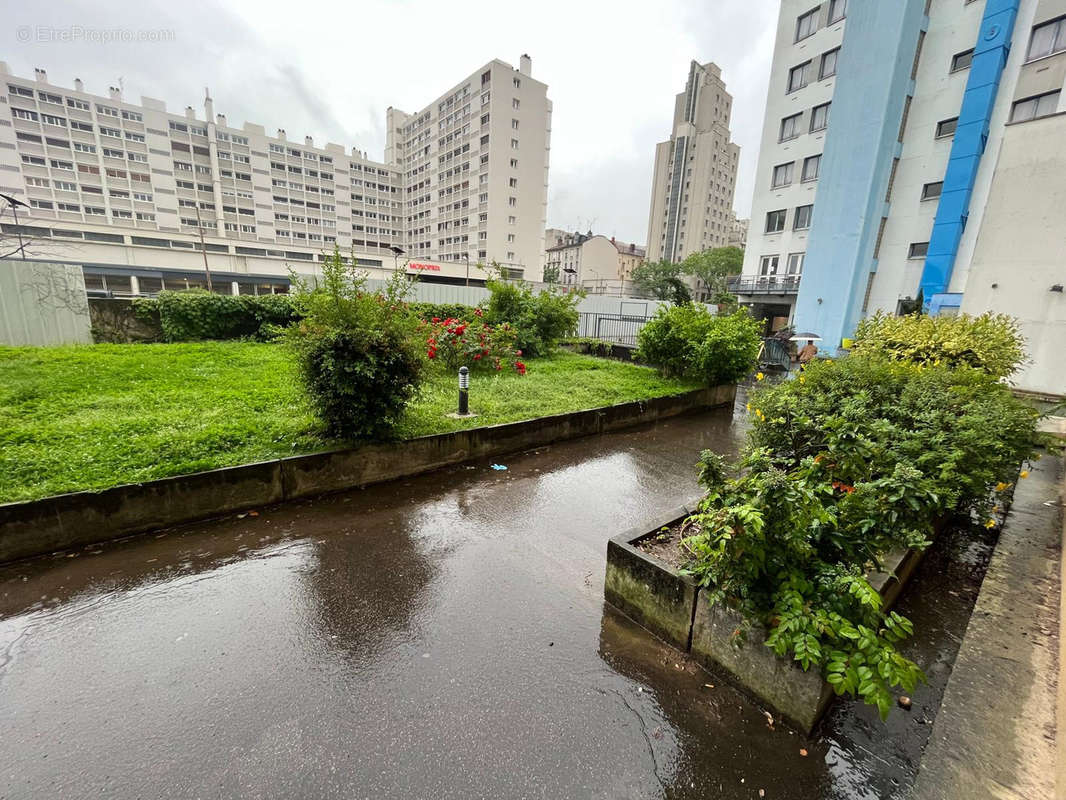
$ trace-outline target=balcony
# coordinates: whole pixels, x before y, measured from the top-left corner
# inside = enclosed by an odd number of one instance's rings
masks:
[[[734,276],[727,279],[727,288],[731,293],[739,295],[792,295],[797,294],[801,279],[801,275],[787,275],[761,276]]]

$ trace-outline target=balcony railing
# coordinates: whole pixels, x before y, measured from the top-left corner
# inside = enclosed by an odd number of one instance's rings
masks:
[[[761,276],[735,276],[727,279],[727,285],[730,292],[740,295],[781,295],[796,294],[800,285],[801,275],[787,275]]]

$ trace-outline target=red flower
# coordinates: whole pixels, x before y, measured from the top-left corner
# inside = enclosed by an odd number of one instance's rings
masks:
[[[436,357],[437,353],[436,349],[432,348],[428,350],[428,356],[430,359],[434,359]]]
[[[431,322],[435,323],[439,323],[441,321],[439,317],[433,317],[431,320]]]
[[[475,307],[474,312],[476,316],[481,317],[483,316],[483,312],[480,308],[476,308]]]
[[[482,358],[482,354],[476,354],[473,356],[474,360],[479,360]]]

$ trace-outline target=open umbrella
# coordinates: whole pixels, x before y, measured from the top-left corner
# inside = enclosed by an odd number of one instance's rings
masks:
[[[805,341],[809,340],[814,341],[822,341],[822,337],[816,334],[807,332],[803,332],[801,333],[797,333],[790,337],[789,341]]]

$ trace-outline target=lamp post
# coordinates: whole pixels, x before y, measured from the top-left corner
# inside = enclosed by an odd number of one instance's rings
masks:
[[[465,365],[459,368],[459,388],[458,411],[458,416],[465,416],[469,415],[468,389],[469,387],[469,370]]]
[[[466,280],[465,284],[468,289],[469,285],[470,273],[469,275],[470,267],[470,263],[469,252],[464,252],[463,256],[465,260],[466,266]]]
[[[389,247],[394,256],[394,273],[398,271],[398,257],[405,254],[405,251],[401,248],[394,245]]]
[[[207,289],[209,293],[213,292],[212,278],[209,267],[204,239],[202,222],[201,218],[199,201],[197,199],[196,204],[196,209],[199,237],[206,275]]]
[[[17,207],[28,207],[26,204],[14,197],[6,194],[0,194],[0,198],[4,199],[12,209],[15,227],[19,243],[19,251],[23,260],[26,260],[25,245],[23,241],[21,228],[18,222],[17,211]]]

